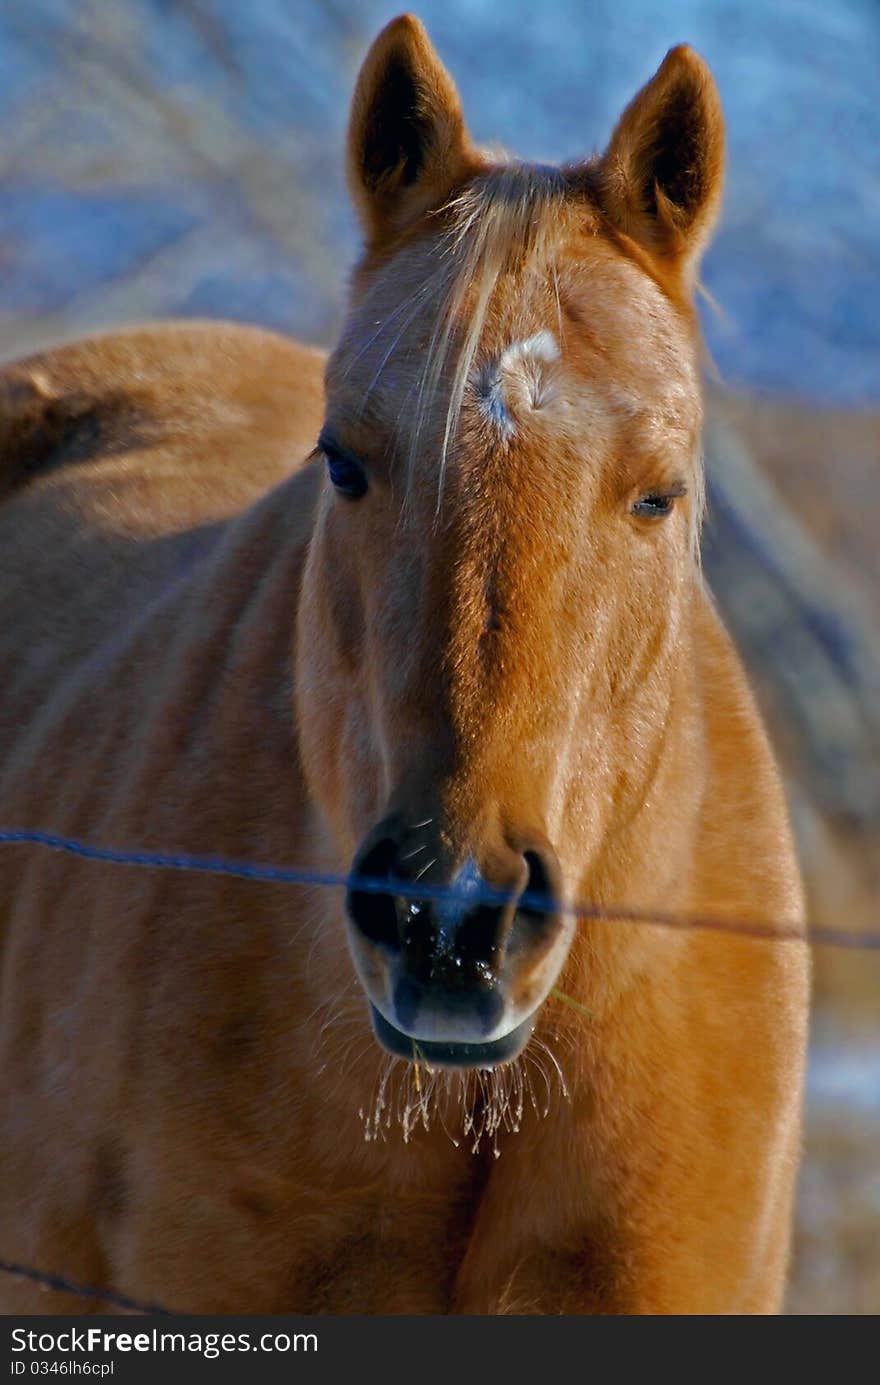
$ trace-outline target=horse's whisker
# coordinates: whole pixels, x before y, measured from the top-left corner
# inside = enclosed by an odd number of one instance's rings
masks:
[[[401,854],[400,860],[408,860],[419,854],[427,849],[427,844],[424,843],[419,845],[409,852]]]

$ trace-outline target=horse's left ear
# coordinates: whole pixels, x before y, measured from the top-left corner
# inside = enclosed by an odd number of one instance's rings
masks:
[[[421,22],[410,14],[394,19],[376,38],[361,68],[353,99],[348,130],[348,172],[350,189],[372,249],[428,211],[439,206],[465,174],[470,149],[456,87],[433,48]]]
[[[648,250],[679,267],[688,277],[692,274],[716,218],[721,199],[724,163],[724,124],[718,92],[709,68],[690,47],[683,44],[670,50],[656,74],[635,97],[623,113],[598,168],[599,200],[611,223]]]

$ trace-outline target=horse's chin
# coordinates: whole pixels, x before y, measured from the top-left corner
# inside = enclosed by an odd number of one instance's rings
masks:
[[[496,1040],[484,1043],[471,1043],[455,1041],[433,1041],[418,1039],[404,1033],[390,1024],[371,1002],[370,1007],[374,1032],[380,1044],[393,1055],[413,1061],[422,1062],[429,1067],[490,1069],[515,1059],[529,1041],[536,1017],[533,1013],[507,1034]]]

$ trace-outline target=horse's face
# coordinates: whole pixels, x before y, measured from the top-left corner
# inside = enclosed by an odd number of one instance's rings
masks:
[[[482,163],[465,142],[455,93],[417,25],[400,20],[379,38],[361,76],[352,122],[352,176],[372,242],[356,279],[349,322],[327,372],[327,414],[319,449],[328,472],[304,581],[299,624],[298,689],[303,752],[309,782],[357,876],[348,898],[349,940],[380,1039],[392,1051],[438,1063],[489,1065],[518,1052],[566,957],[573,930],[570,892],[646,794],[662,748],[693,567],[700,489],[697,447],[700,416],[693,324],[681,288],[718,182],[696,168],[693,141],[719,135],[704,68],[689,55],[668,59],[656,80],[685,132],[688,176],[677,178],[668,147],[652,152],[653,218],[638,244],[621,171],[625,154],[647,158],[633,121],[658,121],[649,86],[624,116],[605,164],[564,174]],[[663,186],[700,193],[667,229]]]

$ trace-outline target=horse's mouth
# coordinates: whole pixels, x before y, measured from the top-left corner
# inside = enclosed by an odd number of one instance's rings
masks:
[[[473,1043],[454,1041],[427,1041],[407,1035],[387,1021],[371,1002],[370,1007],[374,1031],[381,1045],[396,1056],[438,1067],[489,1069],[514,1059],[521,1051],[530,1037],[535,1021],[534,1013],[504,1036],[491,1042]]]

